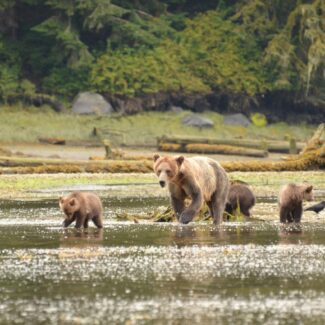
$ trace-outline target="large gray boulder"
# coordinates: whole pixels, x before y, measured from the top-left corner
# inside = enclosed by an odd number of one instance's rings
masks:
[[[92,114],[103,115],[112,113],[113,111],[111,104],[106,101],[103,96],[99,95],[101,94],[86,92],[82,92],[84,93],[79,93],[75,98],[73,102],[72,111],[77,114]]]
[[[237,125],[246,127],[250,125],[251,123],[249,119],[244,115],[240,113],[235,114],[227,115],[224,118],[224,124],[229,125]]]
[[[189,126],[193,126],[201,128],[211,128],[214,126],[214,122],[211,120],[207,118],[194,114],[190,115],[187,115],[187,116],[183,118],[182,123],[185,125]]]

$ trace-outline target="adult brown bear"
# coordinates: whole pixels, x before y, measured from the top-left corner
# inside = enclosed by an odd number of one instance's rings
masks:
[[[221,222],[227,198],[229,187],[229,183],[227,175],[224,169],[220,166],[218,162],[210,158],[202,157],[184,158],[183,156],[175,157],[166,156],[161,158],[157,153],[154,157],[154,170],[159,179],[159,184],[163,187],[167,185],[170,193],[171,203],[179,222],[186,224],[190,222],[198,213],[205,201],[207,203],[210,213],[213,218],[215,225]],[[184,201],[188,197],[192,198],[189,206],[185,207]]]
[[[68,227],[72,222],[76,221],[75,228],[85,227],[83,228],[88,228],[88,221],[92,220],[95,225],[99,228],[103,228],[103,211],[102,204],[100,198],[96,195],[92,193],[84,192],[75,192],[65,197],[60,197],[59,201],[59,205],[62,211],[65,213],[66,217],[63,223],[63,227]]]

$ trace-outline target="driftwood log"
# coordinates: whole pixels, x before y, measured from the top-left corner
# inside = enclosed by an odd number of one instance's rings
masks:
[[[142,157],[117,160],[92,160],[94,161],[40,158],[28,157],[16,157],[8,155],[0,156],[0,173],[80,173],[84,172],[95,173],[101,172],[120,173],[136,172],[141,173],[148,173],[152,172],[153,163],[150,157]],[[228,172],[235,171],[295,171],[310,170],[325,169],[325,128],[323,124],[318,128],[313,136],[306,146],[302,154],[291,156],[286,161],[264,161],[260,160],[250,161],[227,161],[220,163]]]
[[[188,137],[186,138],[177,136],[171,137],[164,136],[157,139],[158,146],[163,148],[164,144],[177,144],[180,152],[184,147],[186,151],[186,146],[190,144],[197,144],[222,145],[238,147],[243,148],[250,148],[262,151],[276,152],[281,153],[296,153],[302,150],[304,143],[300,142],[296,142],[294,138],[287,141],[264,140],[242,139],[223,139],[196,137]]]
[[[211,144],[184,144],[168,143],[162,142],[158,144],[158,150],[163,151],[183,152],[188,153],[214,154],[237,155],[243,156],[258,157],[262,158],[268,156],[268,152],[264,150],[255,149],[251,148],[247,148],[236,146],[225,145]]]

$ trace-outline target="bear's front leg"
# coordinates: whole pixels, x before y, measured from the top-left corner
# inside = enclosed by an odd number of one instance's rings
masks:
[[[203,197],[200,190],[198,192],[194,191],[191,196],[192,200],[191,204],[181,213],[179,220],[180,223],[186,224],[192,221],[194,217],[198,214],[203,203]]]
[[[75,228],[82,228],[80,227],[84,226],[84,224],[86,219],[86,215],[79,214],[76,219],[76,223]]]
[[[171,203],[172,207],[176,214],[177,220],[179,220],[180,216],[184,209],[184,200],[183,198],[181,199],[177,197],[171,196]]]
[[[172,183],[169,184],[169,188],[171,203],[172,207],[175,212],[177,219],[178,221],[179,219],[181,214],[184,210],[185,207],[184,202],[186,195],[184,191],[178,186]]]
[[[71,223],[75,221],[76,217],[74,216],[73,216],[70,218],[66,217],[68,218],[64,219],[63,223],[63,227],[66,227],[64,228],[68,227]]]

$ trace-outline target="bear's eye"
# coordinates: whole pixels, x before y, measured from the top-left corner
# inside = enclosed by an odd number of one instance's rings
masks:
[[[166,170],[166,174],[169,176],[171,176],[172,173],[171,170]]]
[[[157,173],[158,177],[161,173],[161,170],[158,170]]]

